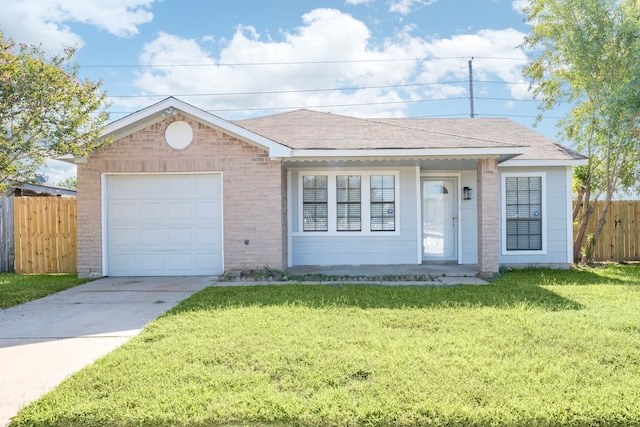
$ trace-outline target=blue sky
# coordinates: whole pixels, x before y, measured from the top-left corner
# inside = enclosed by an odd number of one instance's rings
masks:
[[[171,95],[229,120],[282,112],[292,108],[307,108],[363,117],[470,117],[468,61],[473,58],[474,110],[477,117],[507,117],[532,128],[538,103],[530,98],[527,81],[520,74],[527,57],[518,47],[529,30],[521,11],[527,0],[324,0],[247,0],[221,1],[165,0],[0,0],[0,30],[14,41],[41,45],[49,53],[60,52],[64,46],[76,46],[82,76],[94,80],[101,79],[110,101],[112,121]],[[76,173],[70,165],[51,162],[46,173],[53,184]],[[536,129],[555,139],[555,123],[562,114],[550,111]]]

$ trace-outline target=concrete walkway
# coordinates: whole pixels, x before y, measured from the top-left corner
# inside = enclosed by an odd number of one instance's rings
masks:
[[[118,347],[139,333],[143,326],[194,293],[212,285],[216,277],[173,277],[147,278],[104,278],[25,304],[0,311],[0,426],[6,426],[19,409],[52,389],[68,376]]]

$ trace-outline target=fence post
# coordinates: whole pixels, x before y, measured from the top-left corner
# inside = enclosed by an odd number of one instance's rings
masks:
[[[14,241],[13,208],[13,198],[7,197],[0,197],[0,272],[14,272]]]

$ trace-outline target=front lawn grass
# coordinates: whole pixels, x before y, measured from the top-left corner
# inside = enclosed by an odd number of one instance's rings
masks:
[[[6,308],[17,305],[49,295],[90,281],[90,279],[78,279],[76,275],[61,274],[39,275],[24,275],[9,273],[0,273],[0,309]]]
[[[640,266],[613,266],[601,269],[564,271],[530,270],[509,272],[490,285],[431,288],[354,285],[318,286],[281,285],[248,287],[211,287],[186,300],[146,327],[142,334],[93,365],[70,377],[52,392],[22,410],[13,424],[43,426],[150,426],[269,425],[336,426],[558,426],[640,426]]]

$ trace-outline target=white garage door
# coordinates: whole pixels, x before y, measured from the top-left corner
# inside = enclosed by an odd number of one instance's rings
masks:
[[[112,175],[106,177],[106,238],[107,252],[106,265],[107,275],[114,276],[197,275],[219,274],[223,272],[222,253],[222,221],[221,176],[216,174],[195,175],[166,174],[162,175]]]

